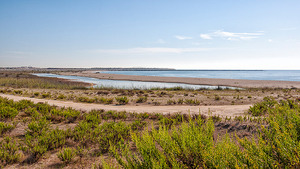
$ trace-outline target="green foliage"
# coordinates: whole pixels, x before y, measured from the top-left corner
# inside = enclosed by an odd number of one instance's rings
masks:
[[[49,114],[46,116],[50,119],[56,121],[60,121],[69,120],[67,121],[72,122],[76,120],[80,114],[80,111],[75,110],[71,108],[64,109],[64,108],[62,109],[51,109]]]
[[[176,104],[176,101],[171,99],[170,98],[167,102],[168,105]]]
[[[101,111],[93,110],[92,111],[87,114],[86,113],[85,120],[86,122],[92,124],[94,126],[98,126],[101,122],[101,113],[102,113]]]
[[[5,137],[0,143],[0,164],[5,165],[6,165],[18,162],[21,156],[20,152],[18,151],[20,150],[18,145],[17,145],[16,141],[9,137]]]
[[[190,105],[199,105],[200,103],[201,102],[196,99],[185,99],[184,103]]]
[[[147,97],[145,96],[143,97],[139,97],[136,102],[137,103],[143,103],[147,101]]]
[[[115,97],[115,98],[119,105],[124,105],[128,103],[129,101],[129,99],[125,96],[121,97]]]
[[[0,136],[2,136],[2,134],[11,130],[15,128],[15,126],[13,125],[2,122],[0,122]]]
[[[56,98],[61,99],[65,99],[67,97],[65,95],[61,94]]]
[[[191,168],[199,168],[202,166],[204,153],[211,147],[213,147],[213,140],[212,138],[214,129],[212,121],[202,125],[202,121],[200,119],[197,124],[193,122],[183,123],[178,129],[174,128],[170,132],[167,127],[161,126],[158,130],[152,129],[151,132],[145,130],[141,136],[140,136],[135,133],[131,134],[132,139],[137,149],[137,156],[129,149],[129,145],[121,149],[121,154],[118,153],[116,147],[112,147],[111,151],[114,155],[119,163],[121,165],[125,168],[187,168],[188,165]]]
[[[51,94],[49,93],[43,93],[42,96],[42,98],[47,98],[51,96]]]
[[[140,130],[144,128],[147,124],[146,122],[139,120],[137,120],[132,123],[130,125],[131,130],[134,130],[132,131],[136,130]]]
[[[58,158],[62,161],[66,163],[68,163],[72,161],[72,160],[76,155],[76,150],[72,148],[65,148],[61,150],[57,155]]]
[[[49,129],[49,120],[48,122],[45,118],[41,118],[43,119],[35,120],[33,121],[28,124],[28,128],[26,134],[29,134],[35,136],[40,135],[45,132]]]
[[[11,120],[15,118],[18,114],[19,113],[17,109],[12,107],[6,106],[0,106],[0,118],[3,119],[11,119]]]
[[[43,156],[47,151],[62,147],[63,146],[65,145],[66,138],[67,136],[66,131],[57,129],[51,130],[45,130],[45,129],[37,135],[35,134],[37,133],[26,133],[25,138],[25,143],[27,146],[29,150],[29,151],[35,159],[37,159]]]
[[[86,84],[82,83],[66,81],[64,81],[54,78],[31,78],[33,77],[27,78],[16,78],[6,77],[4,78],[0,78],[0,86],[10,87],[17,88],[32,88],[51,89],[86,89]]]
[[[14,90],[13,92],[18,95],[21,95],[23,93],[22,90]]]
[[[182,99],[178,99],[177,104],[183,104],[184,102],[184,100]]]
[[[221,97],[217,95],[215,95],[215,100],[217,101],[221,100]]]
[[[246,138],[240,138],[235,135],[235,140],[227,134],[215,140],[214,136],[214,124],[211,118],[204,122],[199,119],[195,121],[190,119],[189,122],[184,122],[177,126],[169,128],[165,125],[160,125],[158,130],[153,128],[150,130],[145,129],[143,133],[131,133],[131,137],[136,151],[131,150],[132,144],[127,144],[124,146],[111,146],[110,150],[120,165],[125,168],[298,168],[300,165],[300,109],[299,102],[289,100],[278,103],[267,99],[263,102],[268,102],[269,110],[268,108],[269,115],[266,119],[268,126],[262,126],[257,135],[250,140]]]
[[[263,100],[263,102],[260,102],[255,104],[249,108],[249,113],[254,116],[260,116],[266,114],[269,110],[270,109],[274,107],[276,103],[277,103],[273,97],[265,97]]]
[[[78,96],[77,101],[81,102],[90,103],[94,103],[96,100],[94,98],[84,97],[79,97]]]
[[[99,148],[100,153],[104,153],[108,152],[110,145],[117,145],[121,140],[121,143],[124,139],[128,139],[130,135],[129,133],[130,129],[130,127],[124,123],[122,122],[114,123],[116,122],[112,122],[110,123],[105,123],[95,129],[94,134],[99,136],[98,137],[97,140],[98,140]]]

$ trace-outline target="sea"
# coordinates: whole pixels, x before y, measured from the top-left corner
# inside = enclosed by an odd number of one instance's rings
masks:
[[[300,70],[174,70],[168,71],[101,71],[100,73],[120,74],[129,75],[155,76],[170,77],[182,77],[205,78],[211,78],[234,79],[262,80],[294,81],[300,81]],[[62,75],[41,73],[34,74],[43,77],[53,77],[66,79],[95,84],[93,87],[104,88],[109,88],[132,89],[143,89],[166,88],[174,88],[179,87],[187,89],[193,89],[195,90],[204,88],[208,89],[227,88],[236,89],[238,88],[227,86],[218,86],[198,85],[194,85],[178,83],[147,82],[136,81],[114,80],[106,80],[86,77],[74,76],[66,76]]]
[[[101,71],[101,73],[121,74],[128,75],[154,76],[171,77],[183,77],[204,78],[213,78],[232,79],[236,79],[259,80],[267,80],[290,81],[300,81],[300,70],[171,70],[169,71]]]

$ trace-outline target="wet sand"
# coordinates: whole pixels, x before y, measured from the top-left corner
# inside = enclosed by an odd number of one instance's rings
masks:
[[[117,80],[139,81],[150,82],[159,82],[176,83],[180,83],[198,85],[224,86],[232,87],[249,88],[300,88],[300,82],[294,81],[284,81],[262,80],[254,80],[232,79],[227,79],[205,78],[200,78],[178,77],[169,77],[147,76],[126,75],[114,74],[97,73],[90,71],[86,71],[82,72],[64,72],[58,73],[62,75],[82,76],[96,78],[100,79]]]

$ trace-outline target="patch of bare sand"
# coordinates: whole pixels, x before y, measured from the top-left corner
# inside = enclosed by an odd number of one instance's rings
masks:
[[[118,74],[114,74],[96,73],[92,71],[86,71],[82,72],[62,72],[59,74],[66,75],[80,76],[91,77],[100,79],[119,80],[139,81],[152,82],[158,82],[179,83],[199,85],[225,86],[226,86],[246,88],[300,88],[300,82],[294,81],[284,81],[262,80],[253,80],[231,79],[227,79],[205,78],[200,78],[178,77],[170,77],[148,76],[125,75]]]
[[[33,101],[35,103],[42,102],[46,102],[51,105],[62,107],[71,107],[78,110],[89,111],[95,109],[102,109],[108,111],[108,110],[123,111],[141,113],[147,112],[150,113],[160,113],[164,114],[173,113],[192,113],[190,114],[199,113],[209,115],[218,115],[224,117],[229,116],[233,117],[243,115],[248,110],[251,105],[232,105],[210,106],[193,106],[179,105],[163,106],[143,105],[139,106],[129,105],[107,105],[99,104],[81,103],[77,103],[69,101],[64,101],[52,100],[32,98],[19,96],[10,95],[4,94],[0,94],[1,97],[5,97],[17,101],[24,99]]]

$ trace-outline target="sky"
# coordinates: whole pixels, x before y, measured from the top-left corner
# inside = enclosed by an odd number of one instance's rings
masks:
[[[48,67],[136,67],[190,69],[265,69],[282,70],[280,69],[300,70],[300,0],[182,0],[57,0],[0,0],[0,67],[15,67],[19,66]]]

